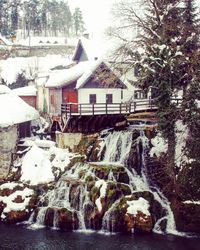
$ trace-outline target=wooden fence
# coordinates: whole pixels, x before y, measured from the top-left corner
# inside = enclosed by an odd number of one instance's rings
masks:
[[[152,99],[145,99],[143,100],[139,100],[127,103],[110,103],[112,104],[104,103],[97,103],[91,104],[81,103],[72,103],[62,104],[61,107],[61,111],[62,115],[64,113],[68,116],[77,116],[98,115],[102,115],[123,114],[129,114],[141,111],[154,110],[157,108],[154,104],[154,100]]]

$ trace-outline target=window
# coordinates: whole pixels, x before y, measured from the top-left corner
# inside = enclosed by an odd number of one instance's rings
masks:
[[[108,104],[112,104],[113,102],[113,95],[111,94],[106,94],[106,103]]]
[[[147,97],[147,93],[141,90],[137,90],[135,91],[134,92],[134,99],[146,99]]]
[[[95,104],[96,102],[96,94],[90,94],[89,96],[89,100],[90,104]]]

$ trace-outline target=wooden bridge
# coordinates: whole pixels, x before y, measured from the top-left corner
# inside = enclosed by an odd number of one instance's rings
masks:
[[[97,103],[93,104],[83,103],[69,103],[61,105],[61,116],[52,117],[52,131],[59,130],[63,132],[78,132],[85,133],[96,132],[109,127],[114,127],[121,124],[126,124],[128,115],[147,112],[153,112],[157,110],[154,99],[142,99],[127,103],[110,103],[112,104],[104,103]],[[176,103],[177,106],[179,106],[182,100],[180,99],[173,99],[172,101]]]

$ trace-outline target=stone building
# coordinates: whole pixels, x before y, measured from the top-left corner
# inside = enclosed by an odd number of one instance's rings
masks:
[[[27,129],[28,129],[28,126],[23,126],[26,124],[30,125],[30,121],[38,118],[39,114],[34,108],[30,106],[26,103],[19,97],[15,94],[7,87],[3,85],[0,85],[0,179],[4,178],[8,175],[12,161],[12,156],[15,152],[17,143],[19,136],[19,132],[21,125]]]

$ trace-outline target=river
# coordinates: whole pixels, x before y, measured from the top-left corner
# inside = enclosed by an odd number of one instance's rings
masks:
[[[145,235],[125,235],[121,234],[109,235],[105,235],[98,233],[92,233],[88,234],[77,232],[64,232],[56,230],[48,229],[39,229],[35,230],[27,229],[26,226],[18,225],[12,225],[0,224],[0,249],[3,250],[72,250],[116,250],[130,250],[134,249],[141,250],[185,250],[199,250],[200,241],[200,237],[186,238],[173,236],[159,235],[155,234]]]

